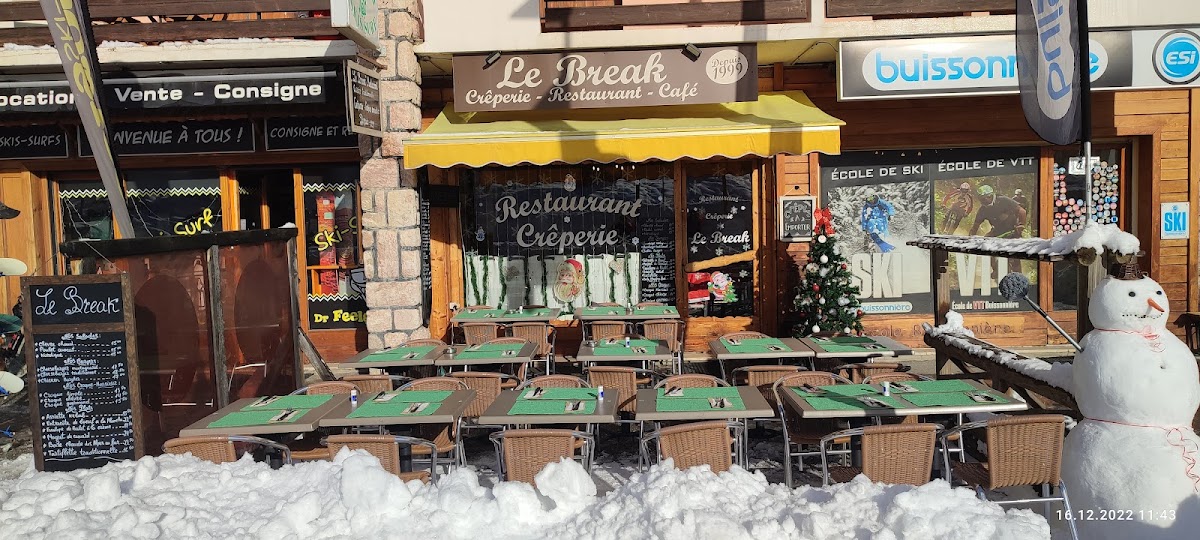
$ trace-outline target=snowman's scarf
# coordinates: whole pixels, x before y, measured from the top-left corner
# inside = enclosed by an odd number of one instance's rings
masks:
[[[1175,425],[1167,426],[1130,423],[1092,418],[1084,418],[1093,421],[1133,427],[1152,428],[1162,430],[1169,445],[1179,449],[1185,466],[1184,472],[1192,482],[1194,492],[1200,493],[1200,474],[1196,473],[1197,463],[1197,454],[1200,450],[1196,448],[1196,444],[1186,437],[1186,432],[1194,432],[1190,426]]]
[[[1146,326],[1139,330],[1131,330],[1111,329],[1095,327],[1094,329],[1099,331],[1123,333],[1141,336],[1149,342],[1150,349],[1154,352],[1163,352],[1165,345],[1159,340],[1160,336],[1151,326]]]

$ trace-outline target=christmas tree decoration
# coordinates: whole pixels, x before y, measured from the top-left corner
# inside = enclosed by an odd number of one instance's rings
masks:
[[[829,211],[825,208],[814,212],[815,227],[814,232],[818,233],[817,242],[810,244],[809,261],[803,268],[795,302],[800,320],[793,332],[796,337],[802,337],[821,332],[821,328],[848,334],[861,333],[863,329],[861,318],[863,314],[858,297],[860,290],[853,284],[847,261],[842,255]]]

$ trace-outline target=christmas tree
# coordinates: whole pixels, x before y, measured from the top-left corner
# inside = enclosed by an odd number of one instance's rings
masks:
[[[809,262],[804,266],[795,303],[802,320],[794,329],[794,333],[798,338],[818,333],[832,333],[859,334],[864,330],[861,322],[862,312],[858,298],[859,288],[851,284],[851,276],[846,259],[842,256],[828,209],[821,209],[814,212],[816,236],[810,244]]]

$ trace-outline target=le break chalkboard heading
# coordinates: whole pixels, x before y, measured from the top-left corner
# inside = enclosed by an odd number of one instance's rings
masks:
[[[779,198],[779,211],[778,215],[779,227],[779,237],[781,241],[790,242],[796,242],[811,241],[813,236],[814,220],[813,216],[816,205],[816,198],[812,196],[784,196]]]
[[[136,459],[143,456],[136,337],[130,288],[126,274],[91,275],[22,278],[23,293],[29,304],[25,321],[27,371],[30,375],[29,394],[36,468],[42,471],[63,471],[100,467],[115,461]]]

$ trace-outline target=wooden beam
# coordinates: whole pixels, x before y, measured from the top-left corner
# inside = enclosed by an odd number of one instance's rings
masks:
[[[332,28],[328,19],[305,18],[301,19],[275,19],[240,21],[191,21],[144,24],[93,25],[93,33],[97,44],[107,41],[148,42],[185,41],[215,39],[337,36],[337,30]],[[37,46],[55,44],[47,27],[23,27],[19,28],[0,29],[0,43]]]
[[[826,0],[826,17],[896,16],[935,15],[960,15],[971,12],[1000,12],[1011,13],[1015,11],[1013,2],[1002,0],[978,0],[971,2],[965,2],[961,0],[909,0],[905,2],[897,2],[893,0]]]
[[[698,3],[680,3],[645,5],[596,6],[546,9],[543,25],[543,30],[554,31],[602,27],[652,25],[756,22],[793,21],[807,21],[810,16],[809,0],[747,0],[738,2]]]
[[[205,1],[185,0],[160,0],[148,1],[112,0],[90,0],[88,4],[90,15],[94,19],[147,16],[178,16],[240,13],[295,12],[329,10],[329,0],[209,0]],[[0,3],[0,21],[19,21],[44,20],[44,15],[39,1],[20,1],[8,3]]]

